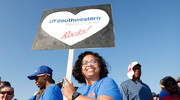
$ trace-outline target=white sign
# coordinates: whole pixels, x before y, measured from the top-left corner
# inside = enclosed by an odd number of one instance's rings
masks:
[[[65,8],[56,9],[44,10],[40,23],[38,27],[37,33],[34,40],[32,47],[32,50],[47,50],[68,49],[73,49],[94,48],[100,48],[111,47],[115,47],[115,40],[114,33],[111,4],[105,4],[104,5],[86,6],[83,7]]]
[[[108,24],[110,19],[109,18],[108,14],[104,11],[99,9],[87,9],[89,10],[84,10],[75,15],[73,13],[69,12],[66,11],[53,13],[47,16],[43,21],[41,26],[43,30],[49,34],[51,36],[69,45],[73,45],[91,36],[99,31],[104,28]]]

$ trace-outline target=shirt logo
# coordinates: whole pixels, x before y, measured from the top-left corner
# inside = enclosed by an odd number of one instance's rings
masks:
[[[95,96],[94,92],[93,92],[88,96],[91,97]]]

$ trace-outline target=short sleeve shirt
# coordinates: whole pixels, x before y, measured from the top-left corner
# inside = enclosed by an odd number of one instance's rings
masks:
[[[59,87],[55,84],[51,84],[50,86],[45,89],[42,95],[39,100],[63,100],[62,92],[61,91]]]
[[[81,95],[96,99],[97,99],[97,97],[101,95],[105,95],[113,98],[116,100],[122,100],[122,95],[121,95],[117,85],[113,79],[109,77],[104,77],[106,78],[100,79],[94,83],[90,86],[84,85],[78,88],[77,92],[81,93]]]

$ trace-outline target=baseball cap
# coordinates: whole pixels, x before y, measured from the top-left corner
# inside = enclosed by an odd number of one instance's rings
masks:
[[[39,67],[38,67],[32,75],[27,76],[30,80],[34,80],[36,78],[34,77],[40,74],[50,74],[52,77],[52,72],[53,70],[49,67],[44,65]]]
[[[128,73],[127,74],[128,78],[132,79],[134,74],[133,67],[139,64],[140,65],[137,61],[133,61],[135,62],[130,63],[128,67]]]

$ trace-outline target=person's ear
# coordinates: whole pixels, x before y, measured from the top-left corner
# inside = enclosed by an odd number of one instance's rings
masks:
[[[44,76],[44,78],[45,80],[48,76],[46,73]]]
[[[164,88],[165,88],[164,85],[160,84],[161,87]]]

